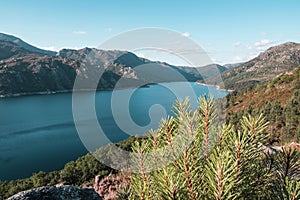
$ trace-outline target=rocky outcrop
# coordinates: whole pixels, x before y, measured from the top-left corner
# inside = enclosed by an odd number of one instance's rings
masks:
[[[99,200],[103,199],[92,189],[86,188],[81,189],[71,186],[62,186],[58,187],[54,186],[47,186],[21,192],[7,199],[10,200]]]

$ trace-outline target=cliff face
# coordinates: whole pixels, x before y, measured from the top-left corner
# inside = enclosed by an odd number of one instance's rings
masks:
[[[17,194],[7,199],[10,200],[30,200],[28,199],[37,200],[88,200],[101,200],[100,196],[94,191],[94,189],[85,188],[81,189],[71,186],[62,186],[58,187],[54,186],[45,186],[47,187],[42,187],[35,189],[24,191]]]

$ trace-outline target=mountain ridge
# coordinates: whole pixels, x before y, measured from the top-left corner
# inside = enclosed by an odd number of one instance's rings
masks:
[[[271,47],[265,51],[261,53],[253,59],[223,73],[222,78],[226,89],[241,90],[253,87],[257,84],[261,84],[271,80],[280,74],[288,71],[300,65],[300,44],[293,42],[288,42],[275,46]],[[217,81],[212,78],[206,81],[210,84],[220,85]]]
[[[147,59],[139,57],[132,53],[127,51],[111,50],[104,50],[86,47],[78,50],[70,49],[63,49],[57,52],[55,56],[33,51],[20,45],[20,41],[10,41],[0,38],[0,96],[2,97],[63,92],[72,91],[76,76],[85,83],[77,90],[84,90],[91,89],[89,85],[93,81],[98,83],[97,90],[109,90],[115,87],[123,88],[128,87],[138,87],[150,83],[154,83],[178,81],[198,81],[218,74],[228,69],[216,64],[195,68],[179,66],[174,66],[167,63],[151,61]],[[97,74],[102,73],[100,81]],[[123,80],[121,84],[117,84],[119,80]],[[10,39],[12,40],[16,37],[11,36]]]
[[[223,65],[213,64],[199,67],[175,66],[164,62],[152,61],[139,57],[132,53],[127,51],[111,50],[104,50],[86,47],[78,50],[70,49],[63,49],[53,55],[47,51],[32,50],[32,46],[13,36],[9,36],[10,41],[6,39],[7,35],[0,33],[0,97],[21,95],[72,91],[76,77],[92,81],[98,82],[97,90],[109,90],[115,87],[136,87],[150,83],[168,82],[177,81],[200,81],[207,84],[214,85],[218,85],[222,88],[233,90],[247,89],[259,84],[267,82],[282,73],[292,69],[300,64],[300,44],[290,42],[272,47],[267,50],[248,62]],[[99,81],[97,76],[100,72],[103,73]],[[77,89],[91,89],[86,86]],[[122,80],[122,84],[115,84],[120,80]],[[224,87],[221,86],[223,78]]]

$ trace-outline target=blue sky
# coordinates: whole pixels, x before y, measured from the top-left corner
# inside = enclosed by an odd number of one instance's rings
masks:
[[[105,1],[97,0],[92,1],[68,0],[7,0],[0,2],[1,11],[0,24],[0,32],[15,35],[36,46],[54,50],[58,50],[65,47],[70,48],[96,47],[108,39],[122,32],[143,27],[156,27],[170,29],[184,34],[194,40],[208,52],[213,61],[222,64],[249,60],[268,47],[288,41],[300,42],[300,19],[299,12],[300,0],[251,0],[247,1],[219,0],[176,1],[162,0],[140,1],[130,0],[109,0]],[[148,53],[150,58],[156,60],[163,60],[163,56]]]

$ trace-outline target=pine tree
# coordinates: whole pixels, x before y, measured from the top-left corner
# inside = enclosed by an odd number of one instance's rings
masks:
[[[162,121],[160,130],[148,132],[148,139],[136,143],[133,147],[133,162],[136,169],[131,178],[131,185],[129,189],[129,199],[185,199],[214,199],[218,200],[233,199],[299,199],[299,164],[296,150],[291,154],[280,152],[274,155],[265,152],[268,135],[266,131],[267,124],[262,116],[254,117],[248,116],[240,119],[240,127],[237,131],[235,126],[231,124],[216,126],[216,118],[213,98],[201,97],[199,101],[199,108],[193,111],[188,100],[176,103],[174,109],[175,116]],[[283,160],[285,164],[280,165]]]

